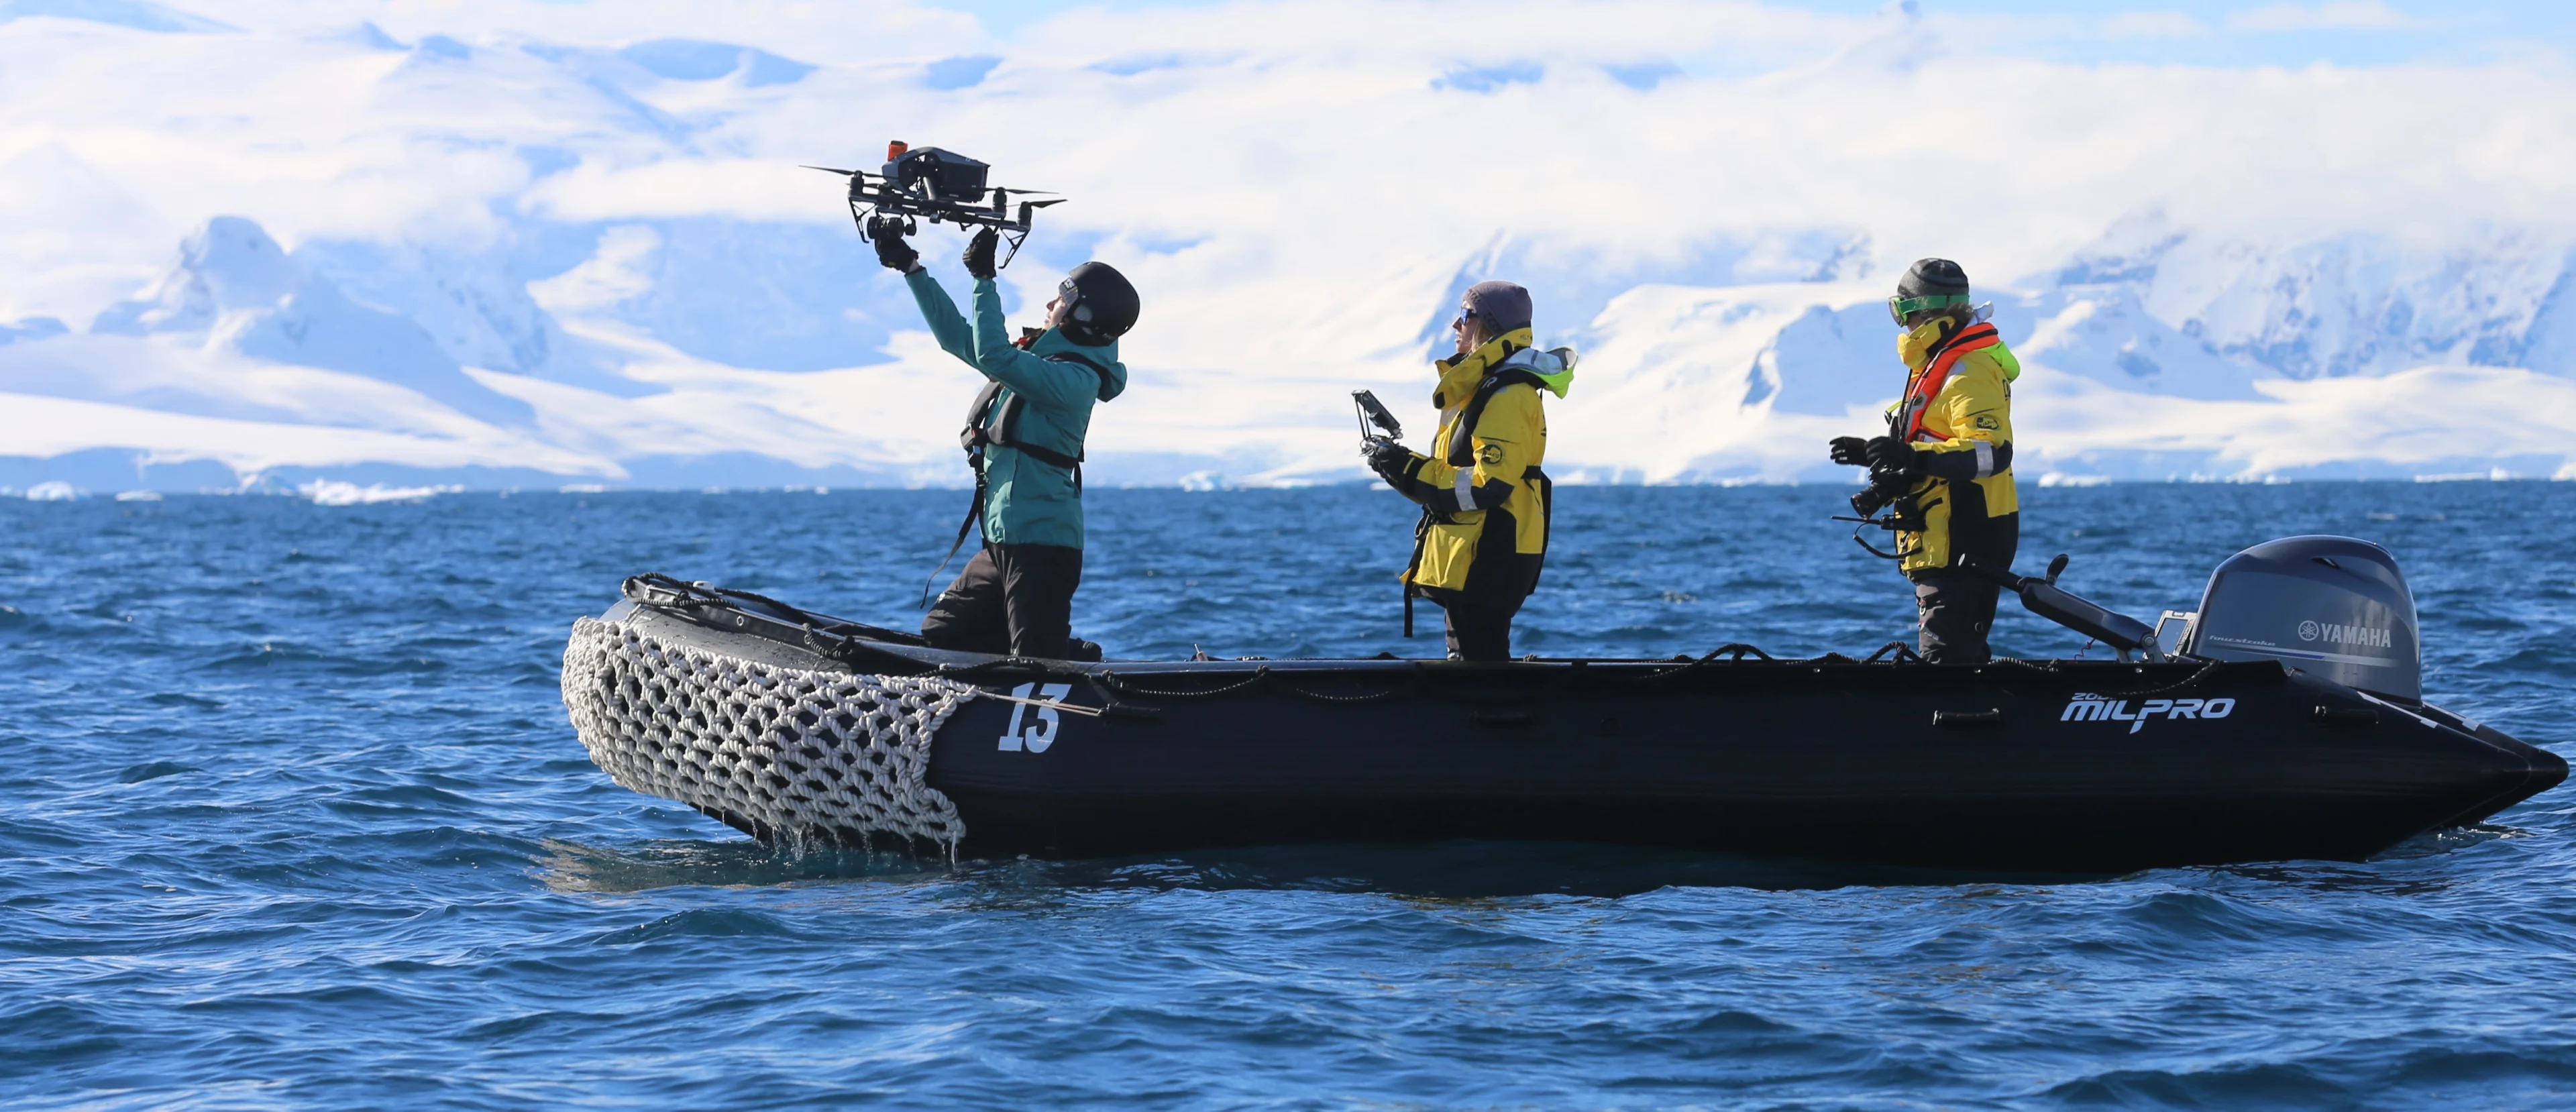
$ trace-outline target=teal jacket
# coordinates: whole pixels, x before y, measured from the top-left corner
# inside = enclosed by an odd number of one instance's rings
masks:
[[[975,314],[971,326],[927,270],[910,273],[906,278],[927,323],[941,347],[1003,388],[987,410],[971,417],[981,424],[1016,394],[1027,399],[1014,431],[1017,438],[1067,456],[1081,457],[1093,406],[1122,394],[1128,378],[1114,343],[1095,347],[1076,344],[1050,328],[1024,349],[1014,344],[1003,317],[998,287],[993,279],[977,279],[971,296]],[[1079,548],[1084,544],[1084,516],[1073,470],[1045,462],[1006,445],[985,448],[986,501],[981,526],[982,538],[989,543],[1045,544]],[[1106,375],[1081,362],[1050,360],[1047,355],[1076,354],[1106,369]]]

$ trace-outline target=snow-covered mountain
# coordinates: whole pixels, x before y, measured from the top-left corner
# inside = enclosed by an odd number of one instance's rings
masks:
[[[835,179],[796,168],[901,131],[1002,161],[1001,179],[1067,190],[1003,283],[1015,310],[1042,302],[1066,265],[1097,255],[1137,278],[1148,315],[1124,348],[1136,386],[1096,421],[1091,481],[1293,483],[1360,478],[1345,396],[1367,386],[1427,423],[1428,370],[1459,288],[1490,276],[1530,285],[1548,338],[1585,351],[1572,397],[1552,406],[1551,470],[1574,482],[1848,481],[1820,456],[1825,438],[1871,430],[1902,381],[1882,300],[1910,257],[1938,251],[1966,262],[2027,369],[2016,388],[2021,471],[2037,480],[2576,473],[2576,233],[2540,219],[2391,220],[2422,206],[2402,189],[2377,208],[2244,199],[2248,220],[2173,182],[2092,186],[1918,211],[1908,189],[1851,186],[1864,140],[1783,139],[1813,186],[1792,193],[1734,171],[1759,134],[1675,145],[1670,126],[1752,93],[1774,112],[1831,113],[1855,89],[1896,97],[1968,63],[1902,10],[1878,17],[1820,63],[1739,81],[1639,70],[1623,39],[1569,41],[1557,62],[1462,68],[1434,52],[1347,55],[1249,30],[1199,29],[1237,51],[1142,52],[1078,23],[1024,50],[931,28],[879,51],[768,37],[742,43],[595,33],[551,37],[459,26],[318,25],[330,12],[242,3],[204,15],[139,3],[22,3],[1,21],[0,235],[21,265],[0,282],[0,485],[183,489],[338,480],[481,485],[955,484],[964,481],[951,434],[976,381],[930,341],[901,282],[877,267],[838,207]],[[1556,158],[1496,167],[1446,156],[1449,130],[1501,111],[1551,147],[1632,155],[1635,181]],[[2011,72],[2020,89],[2114,98],[2084,74]],[[955,235],[934,228],[921,244],[959,295]],[[1671,210],[1663,180],[1707,181],[1709,202]],[[2044,153],[2055,125],[2031,119],[2016,153]],[[1091,113],[1078,139],[1029,121]],[[98,97],[24,97],[36,83]]]

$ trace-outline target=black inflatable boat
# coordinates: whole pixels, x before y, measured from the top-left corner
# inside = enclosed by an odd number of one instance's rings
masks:
[[[757,595],[647,575],[626,581],[624,602],[577,624],[566,654],[564,696],[585,746],[622,785],[678,800],[763,840],[930,845],[964,857],[1119,855],[1229,845],[1489,839],[1583,840],[1940,867],[2114,872],[2152,866],[2307,858],[2362,860],[2418,833],[2480,821],[2563,780],[2563,759],[2420,700],[2414,603],[2387,552],[2348,538],[2300,537],[2257,545],[2219,567],[2196,614],[2170,614],[2155,628],[2089,604],[2045,578],[1999,575],[2032,610],[2103,641],[2119,658],[1929,665],[1895,644],[1868,658],[1775,659],[1746,645],[1672,659],[1529,659],[1496,665],[1396,659],[1062,662],[937,651],[909,635],[816,615]]]

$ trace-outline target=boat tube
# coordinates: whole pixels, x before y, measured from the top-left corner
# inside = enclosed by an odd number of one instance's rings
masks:
[[[2196,614],[2169,614],[2157,628],[2094,605],[2045,578],[1992,572],[2034,611],[2111,645],[2119,658],[1928,665],[1898,643],[1863,658],[1776,659],[1746,644],[1671,659],[1054,661],[938,650],[909,634],[833,619],[757,595],[647,574],[626,581],[623,601],[575,624],[565,657],[562,692],[582,744],[621,786],[678,801],[767,842],[944,850],[951,857],[1093,857],[1260,844],[1505,839],[1608,842],[1944,868],[2112,872],[2159,866],[2309,858],[2362,860],[2423,832],[2478,822],[2565,779],[2560,757],[2421,700],[2414,605],[2387,552],[2350,538],[2300,537],[2255,546],[2219,567]]]

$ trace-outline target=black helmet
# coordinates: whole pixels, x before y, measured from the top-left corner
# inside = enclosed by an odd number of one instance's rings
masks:
[[[1061,328],[1069,340],[1085,346],[1100,346],[1113,342],[1134,326],[1139,315],[1140,301],[1137,292],[1124,276],[1107,264],[1091,260],[1075,267],[1059,286],[1058,297],[1068,310]]]
[[[1927,258],[1918,260],[1909,267],[1898,283],[1897,294],[1888,301],[1891,317],[1901,326],[1913,313],[1965,305],[1971,300],[1968,280],[1959,264],[1946,259]]]

